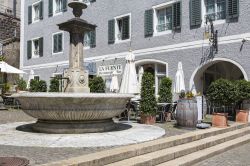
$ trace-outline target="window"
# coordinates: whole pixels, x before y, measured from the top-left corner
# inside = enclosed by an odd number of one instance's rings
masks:
[[[38,38],[31,40],[27,41],[27,55],[28,59],[42,57],[43,55],[43,38]]]
[[[94,48],[96,45],[96,35],[95,31],[91,31],[89,32],[85,32],[83,42],[85,50],[86,49],[90,48]]]
[[[176,31],[181,30],[181,2],[177,0],[174,1],[172,1],[157,5],[152,7],[152,9],[146,10],[144,14],[144,36],[146,37],[150,37],[154,35],[158,35],[171,33],[172,31]]]
[[[33,6],[34,14],[33,21],[35,21],[39,20],[39,4],[37,4]]]
[[[60,32],[60,33],[53,34],[53,53],[61,53],[63,50],[63,33]]]
[[[109,20],[108,25],[108,43],[110,44],[114,44],[112,43],[123,41],[130,40],[131,32],[131,14],[126,14],[126,15],[115,17],[115,19],[111,20]]]
[[[84,35],[84,46],[85,48],[89,48],[90,46],[90,32],[86,32]]]
[[[208,18],[214,21],[215,21],[214,24],[218,24],[225,23],[225,19],[227,22],[234,21],[232,22],[237,21],[237,20],[239,16],[239,0],[190,0],[190,27],[199,27],[206,22],[207,17]]]
[[[221,20],[226,18],[226,0],[205,0],[206,13],[205,17],[213,20],[213,21],[217,20]]]
[[[157,24],[156,26],[157,32],[161,32],[169,30],[172,30],[172,7],[170,7],[172,6],[161,9],[157,10]]]
[[[36,39],[34,40],[33,41],[33,46],[32,44],[33,48],[32,51],[33,49],[32,56],[33,57],[39,57],[39,41],[40,40]]]
[[[37,74],[35,77],[34,75],[34,80],[39,81],[40,79],[40,78]]]
[[[62,0],[55,0],[55,5],[56,3],[55,7],[56,5],[55,9],[55,13],[59,13],[62,12],[63,7],[62,2]]]
[[[37,2],[33,4],[30,6],[28,6],[28,24],[30,24],[34,22],[36,22],[43,19],[43,1],[38,1],[40,2]]]
[[[60,13],[68,11],[67,10],[67,8],[68,0],[49,0],[48,9],[48,16],[51,17],[51,16],[56,15]]]

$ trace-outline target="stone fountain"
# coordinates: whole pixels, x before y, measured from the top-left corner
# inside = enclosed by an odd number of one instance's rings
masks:
[[[90,24],[86,21],[80,18],[83,9],[88,8],[84,3],[77,1],[72,1],[67,5],[73,9],[74,18],[58,25],[60,29],[70,33],[70,44],[69,65],[69,69],[65,71],[64,76],[68,79],[65,93],[30,93],[32,92],[14,94],[13,97],[19,100],[23,111],[29,115],[37,119],[37,122],[32,125],[32,129],[35,131],[45,133],[71,134],[76,133],[85,133],[102,132],[114,130],[117,125],[113,122],[112,118],[121,114],[125,109],[126,104],[133,95],[127,94],[103,94],[89,93],[88,80],[88,73],[84,69],[82,64],[84,60],[83,53],[83,39],[84,33],[96,29],[95,25]]]

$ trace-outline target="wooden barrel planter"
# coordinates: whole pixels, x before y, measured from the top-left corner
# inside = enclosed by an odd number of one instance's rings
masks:
[[[177,104],[177,108],[176,115],[177,125],[183,127],[188,127],[195,128],[198,122],[198,115],[197,102],[196,100],[188,99],[181,99],[183,100],[179,100]]]

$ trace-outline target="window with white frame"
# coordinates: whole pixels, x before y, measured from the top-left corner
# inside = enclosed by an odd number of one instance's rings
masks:
[[[33,49],[32,53],[32,57],[39,57],[39,41],[40,40],[36,39],[32,41],[32,48],[33,46],[32,51]]]
[[[84,46],[85,48],[89,48],[91,44],[91,38],[90,34],[91,36],[90,32],[86,32],[84,35]]]
[[[53,53],[61,53],[63,50],[63,33],[61,32],[59,33],[53,34]]]
[[[33,4],[33,12],[34,10],[33,14],[34,13],[33,21],[35,21],[39,20],[39,4],[35,4],[34,6]]]
[[[152,7],[152,9],[146,10],[144,14],[144,27],[145,27],[144,31],[145,37],[149,37],[155,35],[159,35],[171,33],[173,31],[180,31],[181,29],[181,22],[182,18],[181,13],[181,1],[177,0],[173,1],[171,1],[157,5]]]
[[[108,22],[108,43],[111,44],[115,43],[116,42],[122,41],[129,40],[131,36],[131,14],[128,14],[124,15],[116,17]]]
[[[61,0],[56,0],[54,1],[55,3],[55,9],[54,13],[58,13],[62,12],[63,8],[63,1]]]
[[[172,6],[170,6],[156,10],[157,19],[156,28],[157,32],[164,32],[162,31],[172,30]]]
[[[205,0],[205,5],[206,11],[205,18],[208,18],[214,21],[217,20],[222,20],[226,18],[226,0]]]
[[[30,24],[34,22],[36,22],[43,19],[43,1],[39,1],[32,4],[33,5],[28,6],[28,24]]]
[[[116,40],[118,41],[122,40],[126,40],[130,38],[130,26],[129,19],[130,21],[129,17],[130,18],[129,16],[124,16],[126,17],[117,18],[116,21]]]
[[[27,41],[27,57],[28,59],[42,57],[43,55],[43,38],[41,37],[42,38],[37,38]]]

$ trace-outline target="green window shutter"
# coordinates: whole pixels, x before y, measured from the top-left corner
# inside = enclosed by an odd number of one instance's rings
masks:
[[[153,36],[154,29],[153,24],[153,9],[149,9],[151,10],[146,10],[144,14],[144,33],[145,37],[149,37]]]
[[[63,10],[62,8],[63,12],[66,12],[67,11],[67,7],[68,1],[67,0],[63,0]]]
[[[229,20],[234,18],[238,18],[239,16],[239,0],[229,0],[225,1],[227,2],[226,6],[227,10],[227,20]]]
[[[57,39],[58,37],[58,41],[57,44],[58,42],[58,46],[57,49],[58,47],[58,52],[62,52],[62,33],[58,34],[58,35]]]
[[[43,38],[39,38],[39,56],[42,57],[43,55]]]
[[[92,2],[96,2],[96,0],[89,0],[89,2],[94,3]]]
[[[31,59],[32,55],[32,41],[30,40],[28,41],[27,42],[27,58],[30,59]]]
[[[54,35],[53,38],[53,53],[57,53],[58,51],[57,47],[58,43],[57,45],[58,38],[57,40],[57,35]]]
[[[181,2],[176,2],[178,3],[173,4],[172,10],[173,14],[173,18],[172,21],[173,19],[172,27],[173,25],[173,30],[180,29],[181,29]]]
[[[48,9],[48,15],[49,17],[53,16],[53,0],[49,0]]]
[[[122,40],[129,39],[130,37],[130,23],[129,16],[124,18],[123,19],[122,34]]]
[[[43,2],[42,0],[39,4],[39,19],[42,20],[43,18]]]
[[[92,48],[96,47],[96,31],[94,30],[95,31],[91,31],[90,34],[90,47]]]
[[[200,26],[202,22],[201,13],[201,0],[190,0],[190,26],[192,27],[196,26]]]
[[[113,19],[114,20],[109,20],[108,23],[108,44],[113,44],[115,41],[115,20]]]
[[[32,6],[28,6],[28,24],[31,24],[32,22]]]

